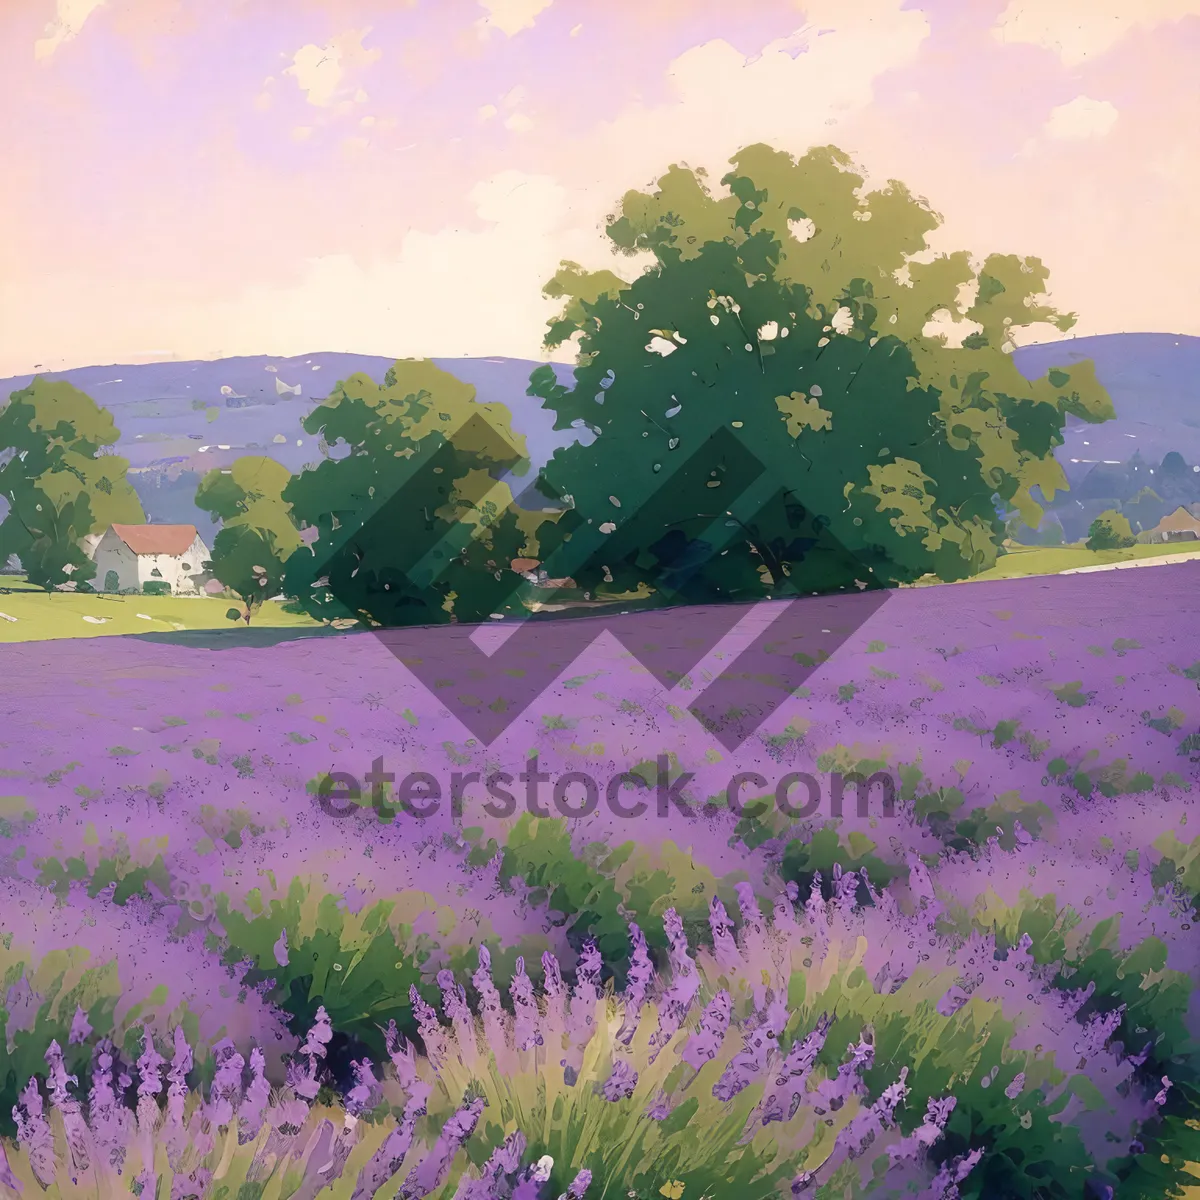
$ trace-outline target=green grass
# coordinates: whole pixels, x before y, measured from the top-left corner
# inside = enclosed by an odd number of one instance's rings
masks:
[[[57,592],[50,594],[32,587],[20,576],[0,576],[0,644],[39,640],[236,628],[226,614],[233,603],[226,597],[184,597]],[[279,602],[266,602],[255,616],[250,628],[319,627],[318,623],[306,616],[285,612]]]
[[[241,628],[225,616],[233,602],[227,597],[118,596],[106,594],[48,593],[31,587],[22,576],[0,576],[0,644],[50,639]],[[983,581],[1056,574],[1068,570],[1186,553],[1200,558],[1200,545],[1185,542],[1156,545],[1141,544],[1121,550],[1091,551],[1083,543],[1053,547],[1010,546],[996,566],[965,582]],[[280,602],[266,602],[254,617],[251,628],[317,628],[321,625],[309,617],[286,612]],[[938,583],[932,578],[921,583]]]
[[[972,578],[981,581],[1054,574],[1077,568],[1107,565],[1127,561],[1190,553],[1200,557],[1200,544],[1185,542],[1176,542],[1156,545],[1140,544],[1124,549],[1100,551],[1089,550],[1083,543],[1050,547],[1011,546],[994,567]]]

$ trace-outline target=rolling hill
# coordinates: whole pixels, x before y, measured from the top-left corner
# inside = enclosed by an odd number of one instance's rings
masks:
[[[261,356],[214,360],[80,368],[50,375],[70,381],[112,411],[122,436],[117,449],[130,460],[132,478],[150,521],[195,523],[207,537],[214,528],[192,500],[201,474],[245,454],[269,454],[294,472],[321,459],[320,443],[303,430],[301,420],[338,380],[360,371],[381,382],[392,359],[340,353],[318,353],[292,358]],[[1088,493],[1090,507],[1112,498],[1094,495],[1115,464],[1126,464],[1137,453],[1150,471],[1169,451],[1177,451],[1190,466],[1200,458],[1200,338],[1166,334],[1113,334],[1024,347],[1016,352],[1018,365],[1028,377],[1038,376],[1051,366],[1091,358],[1116,407],[1117,419],[1098,427],[1071,419],[1059,457],[1073,488]],[[481,400],[504,402],[513,413],[515,427],[525,435],[534,468],[577,435],[553,429],[553,417],[525,392],[534,363],[514,358],[438,360],[438,365],[475,386]],[[32,374],[0,380],[0,397],[29,384]],[[556,367],[563,381],[570,380],[570,367]],[[1091,487],[1084,484],[1090,473],[1099,471]]]

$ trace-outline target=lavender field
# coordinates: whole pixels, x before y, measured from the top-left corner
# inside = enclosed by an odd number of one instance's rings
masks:
[[[220,1128],[242,1128],[244,1188],[278,1165],[279,1194],[412,1195],[536,1195],[549,1177],[562,1193],[589,1170],[609,1193],[698,1196],[723,1179],[768,1196],[791,1178],[795,1195],[1059,1196],[1165,1194],[1187,1177],[1198,1024],[1192,984],[1200,970],[1192,898],[1200,884],[1194,791],[1200,759],[1199,566],[898,591],[876,609],[733,751],[686,710],[764,619],[762,608],[672,687],[641,664],[685,637],[696,614],[616,616],[625,643],[654,643],[645,659],[603,633],[486,746],[435,698],[474,687],[444,647],[462,628],[298,638],[253,647],[222,634],[202,643],[121,637],[8,647],[0,738],[6,1035],[0,1081],[24,1145],[41,1120],[18,1095],[30,1076],[49,1073],[51,1106],[95,1188],[127,1142],[153,1176],[156,1150],[129,1109],[126,1133],[85,1123],[60,1076],[80,1075],[102,1117],[115,1072],[133,1089],[149,1047],[187,1049],[164,1120],[176,1122],[171,1178],[234,1179]],[[403,809],[389,784],[382,805],[320,798],[321,779],[341,771],[363,781],[377,759],[396,779],[421,771],[437,780],[444,802],[422,819]],[[771,799],[784,775],[851,773],[895,779],[893,814],[876,788],[862,813],[851,785],[836,819],[827,789],[816,814],[797,820]],[[535,754],[546,777],[533,814],[518,783],[508,812],[475,781],[450,804],[454,775],[518,774]],[[555,811],[553,782],[571,771],[597,779],[602,803],[585,817]],[[645,776],[647,811],[624,818],[602,801],[607,780],[626,771]],[[443,654],[447,675],[430,691],[400,660]],[[832,628],[856,598],[805,601]],[[637,1166],[612,1160],[612,1138],[641,1140]],[[557,644],[549,632],[525,652],[540,669]],[[765,651],[793,664],[803,649],[783,640]],[[725,789],[737,774],[751,775],[733,808]],[[688,1150],[691,1118],[713,1148]],[[766,695],[787,671],[753,681]]]

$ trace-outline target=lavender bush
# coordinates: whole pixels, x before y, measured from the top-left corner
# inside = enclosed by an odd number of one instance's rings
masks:
[[[639,1196],[709,1193],[719,1185],[753,1196],[1071,1196],[1080,1178],[1128,1151],[1165,1102],[1172,1082],[1140,1077],[1146,1049],[1113,1044],[1113,1015],[1081,1016],[1088,995],[1053,989],[1026,936],[1004,954],[991,937],[939,934],[943,910],[919,862],[912,863],[913,903],[903,910],[884,892],[867,908],[855,901],[859,879],[838,872],[830,901],[816,884],[802,904],[793,886],[764,915],[750,887],[740,888],[737,924],[718,898],[710,906],[711,948],[694,954],[677,913],[665,914],[668,963],[656,972],[640,928],[630,929],[634,960],[621,993],[600,987],[600,954],[586,945],[571,985],[547,954],[542,988],[534,988],[520,963],[505,1004],[485,949],[470,980],[475,1003],[452,971],[440,973],[441,1015],[414,991],[422,1054],[389,1025],[387,1070],[356,1061],[353,1086],[333,1102],[326,1058],[334,1032],[323,1008],[278,1088],[269,1086],[260,1049],[244,1057],[230,1040],[214,1046],[214,1070],[206,1094],[191,1087],[192,1047],[178,1029],[167,1057],[147,1032],[137,1062],[125,1061],[107,1038],[96,1043],[87,1101],[78,1097],[57,1041],[47,1051],[47,1097],[33,1078],[17,1104],[18,1148],[7,1156],[11,1175],[71,1195],[74,1187],[210,1198],[280,1177],[280,1195],[374,1197],[386,1184],[396,1196],[545,1197],[616,1187]]]

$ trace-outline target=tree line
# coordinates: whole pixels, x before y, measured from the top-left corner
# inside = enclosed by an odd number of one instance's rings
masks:
[[[736,154],[718,187],[700,170],[672,166],[652,189],[627,192],[607,224],[607,238],[635,267],[630,279],[565,263],[544,291],[562,306],[546,333],[547,350],[573,343],[577,363],[569,387],[546,365],[533,371],[527,391],[566,428],[590,435],[556,452],[535,479],[543,505],[516,504],[508,481],[525,463],[525,448],[504,405],[479,403],[472,387],[426,361],[400,360],[380,384],[361,374],[341,382],[304,420],[304,429],[337,452],[294,476],[267,457],[247,457],[202,478],[195,503],[219,521],[211,570],[237,596],[247,621],[264,598],[283,592],[317,618],[391,625],[481,619],[510,609],[532,562],[593,598],[641,596],[653,603],[740,600],[971,576],[995,564],[1014,519],[1036,528],[1044,505],[1068,485],[1055,456],[1069,414],[1096,423],[1115,415],[1089,361],[1027,380],[1012,361],[1013,346],[1035,325],[1068,330],[1076,320],[1046,303],[1048,271],[1036,257],[931,252],[938,214],[896,180],[871,191],[846,155],[830,146],[797,157],[758,144]],[[37,379],[0,409],[0,446],[11,447],[0,480],[10,510],[0,527],[0,558],[16,553],[30,579],[48,588],[91,578],[81,539],[115,521],[143,521],[110,415],[67,384]]]

